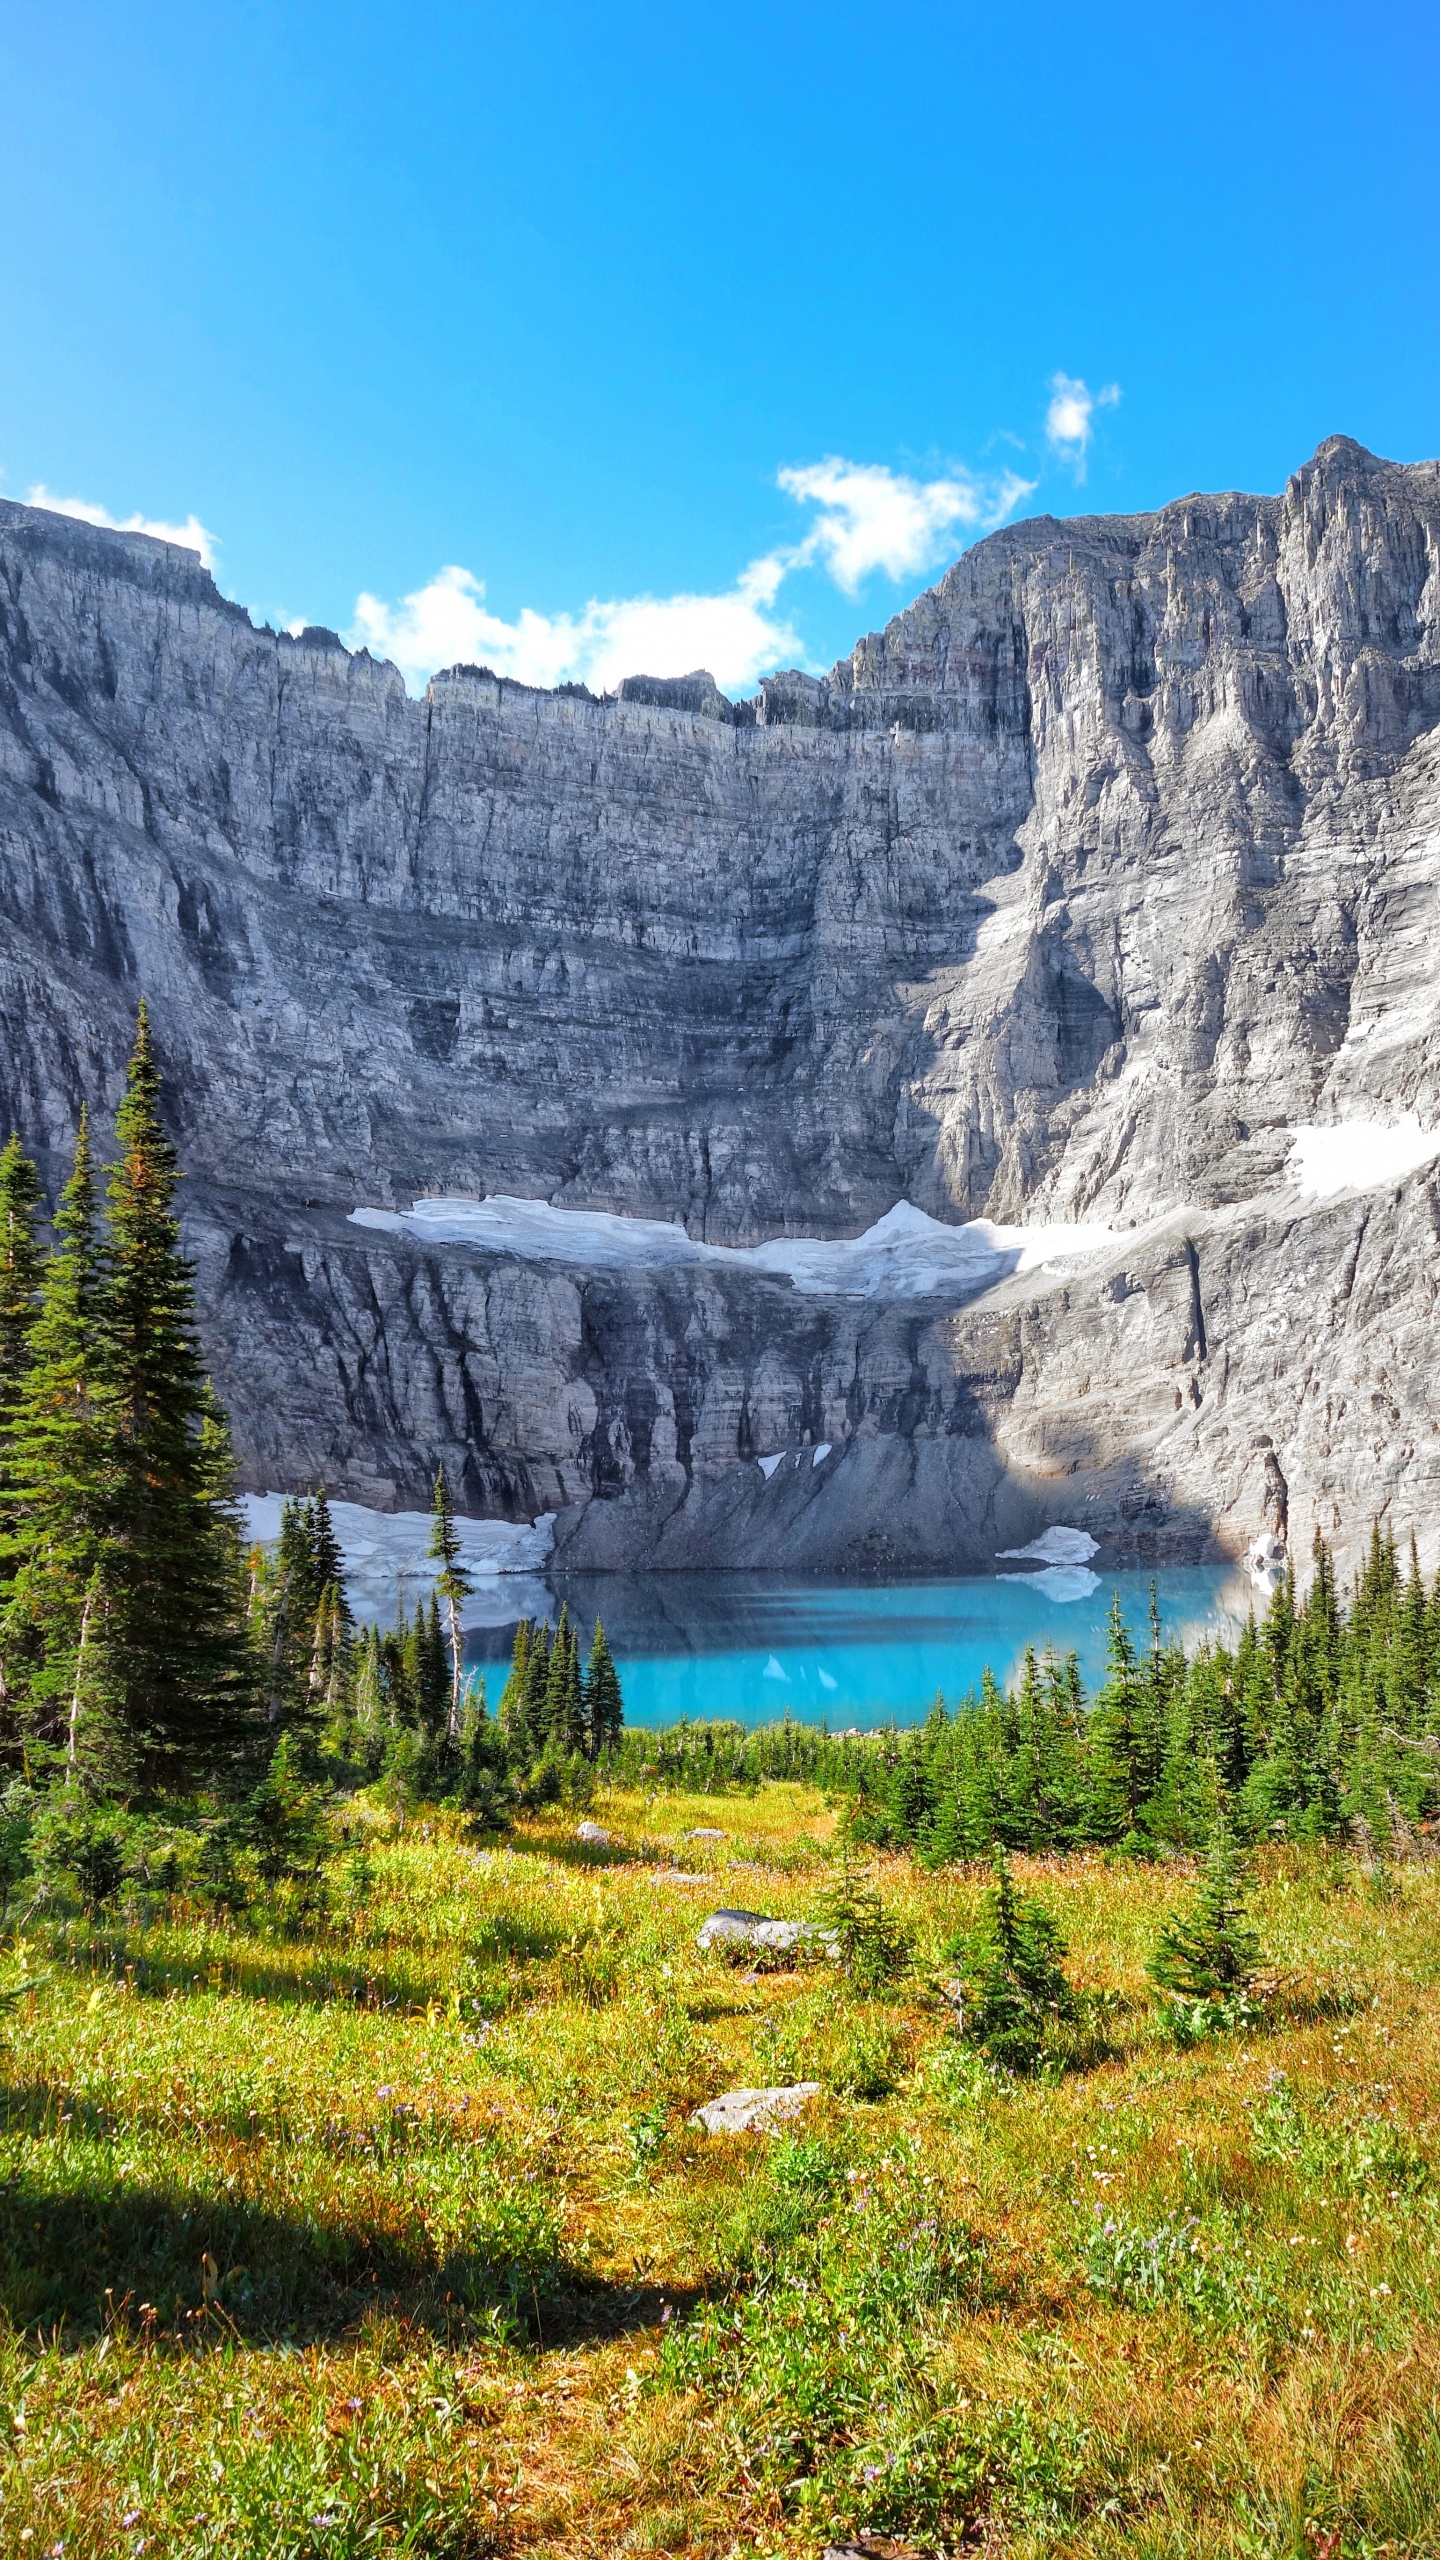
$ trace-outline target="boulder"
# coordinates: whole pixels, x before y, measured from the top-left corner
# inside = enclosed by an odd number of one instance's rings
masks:
[[[577,1824],[574,1837],[582,1844],[599,1847],[608,1847],[613,1845],[613,1835],[605,1828],[590,1820],[585,1820]]]
[[[729,2132],[770,2131],[793,2119],[811,2100],[823,2094],[823,2083],[804,2083],[768,2089],[739,2089],[727,2092],[699,2108],[691,2121],[712,2133]]]
[[[793,1919],[782,1919],[738,1909],[721,1909],[707,1916],[697,1934],[697,1946],[702,1950],[718,1949],[738,1957],[748,1949],[762,1949],[778,1954],[794,1954],[807,1942],[815,1941],[825,1953],[833,1949],[834,1936],[814,1923]]]

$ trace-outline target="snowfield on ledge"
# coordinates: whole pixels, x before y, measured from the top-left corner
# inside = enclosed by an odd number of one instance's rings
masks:
[[[352,1223],[393,1233],[407,1232],[424,1242],[456,1242],[525,1260],[549,1260],[596,1269],[654,1269],[710,1264],[786,1279],[802,1294],[915,1297],[962,1289],[973,1294],[1008,1276],[1105,1250],[1118,1240],[1101,1224],[1013,1228],[982,1219],[951,1226],[902,1201],[863,1234],[845,1241],[782,1237],[753,1248],[722,1247],[694,1240],[677,1224],[496,1195],[481,1201],[457,1198],[420,1199],[405,1213],[360,1206],[349,1214]]]

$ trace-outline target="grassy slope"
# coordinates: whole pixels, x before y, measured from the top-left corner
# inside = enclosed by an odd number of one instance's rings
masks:
[[[694,1954],[695,1923],[716,1900],[796,1913],[812,1907],[829,1816],[803,1789],[772,1787],[751,1798],[611,1800],[600,1816],[652,1859],[588,1864],[558,1819],[481,1855],[438,1830],[381,1847],[326,1931],[289,1935],[158,1910],[101,1928],[56,1919],[31,1942],[51,1981],[7,2020],[0,2200],[3,2552],[224,2554],[806,2552],[867,2521],[928,2547],[1137,2554],[1440,2552],[1434,2137],[1440,1875],[1417,1868],[1387,1904],[1318,1861],[1272,1863],[1258,1911],[1283,1987],[1268,2031],[1178,2055],[1155,2040],[1139,1970],[1160,1914],[1187,1879],[1079,1858],[1029,1869],[1065,1920],[1076,1979],[1119,1995],[1112,2060],[1059,2086],[997,2087],[966,2065],[933,1992],[866,2003],[817,1973],[747,1980]],[[686,2128],[690,2109],[723,2087],[804,2077],[889,2095],[827,2096],[798,2140],[708,2139]],[[930,1950],[973,1914],[981,1880],[890,1864],[880,1882]],[[727,1842],[683,1845],[684,1864],[715,1867],[719,1889],[652,1883],[653,1843],[716,1822]]]

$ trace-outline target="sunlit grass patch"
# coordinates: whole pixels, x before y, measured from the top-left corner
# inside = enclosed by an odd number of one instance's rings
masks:
[[[160,1895],[98,1923],[57,1907],[24,1921],[28,1968],[49,1978],[6,2013],[0,2109],[0,2412],[6,2442],[0,2551],[30,2560],[62,2539],[71,2560],[139,2549],[250,2555],[688,2552],[802,2555],[865,2527],[924,2551],[1280,2555],[1437,2551],[1436,1954],[1440,1883],[1418,1869],[1381,1906],[1323,1856],[1264,1855],[1255,1909],[1279,1989],[1263,2021],[1180,2052],[1160,2034],[1143,1967],[1160,1920],[1193,1890],[1192,1866],[1016,1859],[1016,1882],[1056,1912],[1076,1992],[1106,2000],[1110,2057],[1037,2080],[998,2069],[958,2029],[944,1950],[976,1925],[986,1874],[877,1858],[874,1881],[913,1952],[902,1974],[865,1987],[824,1959],[756,1977],[697,1950],[698,1921],[719,1902],[813,1918],[834,1868],[826,1808],[794,1787],[599,1804],[620,1854],[572,1860],[573,1818],[548,1812],[504,1842],[471,1840],[453,1820],[367,1826],[365,1893],[303,1923],[283,1909],[230,1920]],[[806,2079],[823,2093],[784,2135],[706,2136],[692,2119],[707,2096]],[[655,1885],[672,1853],[702,1887]]]

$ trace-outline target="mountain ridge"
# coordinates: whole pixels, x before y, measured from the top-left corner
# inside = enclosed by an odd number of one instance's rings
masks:
[[[1336,436],[1274,497],[1194,495],[1142,516],[1033,519],[990,535],[824,678],[781,670],[740,718],[698,679],[629,679],[609,698],[449,669],[413,702],[395,669],[324,634],[259,630],[183,548],[0,501],[0,1099],[58,1179],[81,1102],[113,1104],[136,996],[148,994],[171,1086],[208,1335],[250,1484],[329,1481],[380,1502],[412,1500],[442,1456],[476,1509],[557,1509],[578,1558],[738,1561],[779,1534],[777,1561],[972,1560],[1082,1503],[1120,1554],[1236,1548],[1276,1513],[1263,1449],[1332,1535],[1419,1496],[1440,1445],[1428,1386],[1401,1348],[1434,1314],[1422,1236],[1434,1169],[1349,1207],[1286,1189],[1297,1127],[1440,1120],[1440,1021],[1429,963],[1440,891],[1440,465],[1387,463]],[[942,1309],[787,1310],[784,1390],[769,1377],[774,1281],[557,1272],[345,1228],[351,1208],[397,1209],[425,1194],[498,1194],[674,1220],[710,1244],[859,1235],[902,1199],[946,1222],[1101,1223],[1117,1232],[1117,1268]],[[757,1416],[844,1453],[844,1502],[822,1469],[788,1527],[753,1466]],[[1251,1203],[1260,1246],[1248,1281],[1231,1232]],[[1019,1344],[995,1365],[991,1335],[1023,1297]],[[1365,1257],[1385,1244],[1385,1279],[1363,1314]],[[1104,1374],[1077,1440],[1075,1388]],[[1262,1263],[1282,1347],[1253,1301]]]

